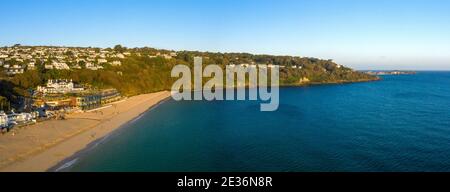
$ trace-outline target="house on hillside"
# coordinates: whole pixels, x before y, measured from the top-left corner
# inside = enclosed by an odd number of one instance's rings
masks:
[[[98,64],[106,63],[109,62],[105,59],[98,59],[97,62],[98,60]]]
[[[13,75],[20,74],[24,73],[24,67],[19,65],[14,65],[12,66],[11,66],[7,68],[5,66],[5,71],[7,75]]]
[[[113,66],[121,66],[121,61],[114,61],[110,64]]]
[[[72,80],[55,80],[49,79],[46,86],[39,86],[37,87],[37,91],[45,94],[58,94],[75,93],[84,91],[84,88],[78,85],[75,85]]]

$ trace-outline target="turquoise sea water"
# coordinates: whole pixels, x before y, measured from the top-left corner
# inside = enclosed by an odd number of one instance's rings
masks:
[[[191,101],[177,102],[169,100],[150,111],[107,138],[58,166],[63,171],[450,171],[450,72],[423,72],[416,75],[384,76],[382,81],[339,85],[328,85],[280,89],[280,106],[277,112],[259,112],[259,102],[249,101]]]

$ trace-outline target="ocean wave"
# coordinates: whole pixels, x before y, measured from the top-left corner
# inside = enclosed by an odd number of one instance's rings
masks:
[[[76,158],[72,160],[65,163],[61,166],[55,170],[55,172],[59,172],[65,169],[69,168],[75,164],[78,160],[78,158]]]

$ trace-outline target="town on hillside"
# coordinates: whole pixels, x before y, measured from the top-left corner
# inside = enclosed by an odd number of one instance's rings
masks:
[[[45,69],[68,70],[73,69],[79,69],[83,68],[91,70],[96,70],[103,69],[105,65],[118,66],[122,65],[122,60],[131,55],[131,51],[121,51],[120,46],[116,46],[116,49],[85,48],[73,47],[52,47],[38,46],[32,47],[16,45],[12,47],[4,47],[0,48],[0,65],[4,70],[6,74],[11,75],[20,74],[27,70],[34,70],[38,67],[42,67]],[[172,57],[176,56],[176,52],[166,53],[157,53],[148,56],[151,58],[156,57],[162,57],[170,60]]]
[[[27,70],[35,70],[39,67],[49,70],[53,69],[58,70],[84,69],[93,70],[100,70],[107,66],[122,66],[122,61],[133,54],[139,56],[146,56],[149,58],[158,58],[171,59],[177,56],[177,52],[173,51],[160,51],[156,50],[148,54],[144,55],[139,52],[132,52],[134,51],[124,49],[119,45],[112,49],[110,48],[92,48],[70,47],[58,47],[36,46],[31,47],[18,45],[10,47],[0,47],[0,67],[4,69],[5,74],[10,75],[22,74]],[[238,65],[246,67],[256,67],[257,65],[254,60],[247,63],[244,59],[240,64],[229,63],[228,65],[233,67]],[[267,63],[260,63],[272,67],[278,66],[285,69],[286,65],[279,65]],[[302,69],[301,65],[294,64],[289,66],[293,69]],[[336,65],[337,68],[341,68],[343,65]],[[239,60],[239,58],[234,59]]]

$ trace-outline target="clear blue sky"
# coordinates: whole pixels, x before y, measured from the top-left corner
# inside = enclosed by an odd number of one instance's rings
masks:
[[[445,0],[283,0],[156,0],[6,0],[1,2],[0,21],[0,46],[11,45],[18,43],[26,45],[52,45],[109,47],[120,44],[130,47],[147,46],[178,50],[195,50],[221,52],[243,52],[284,55],[308,56],[334,60],[339,63],[358,69],[442,69],[450,70],[450,1]]]

